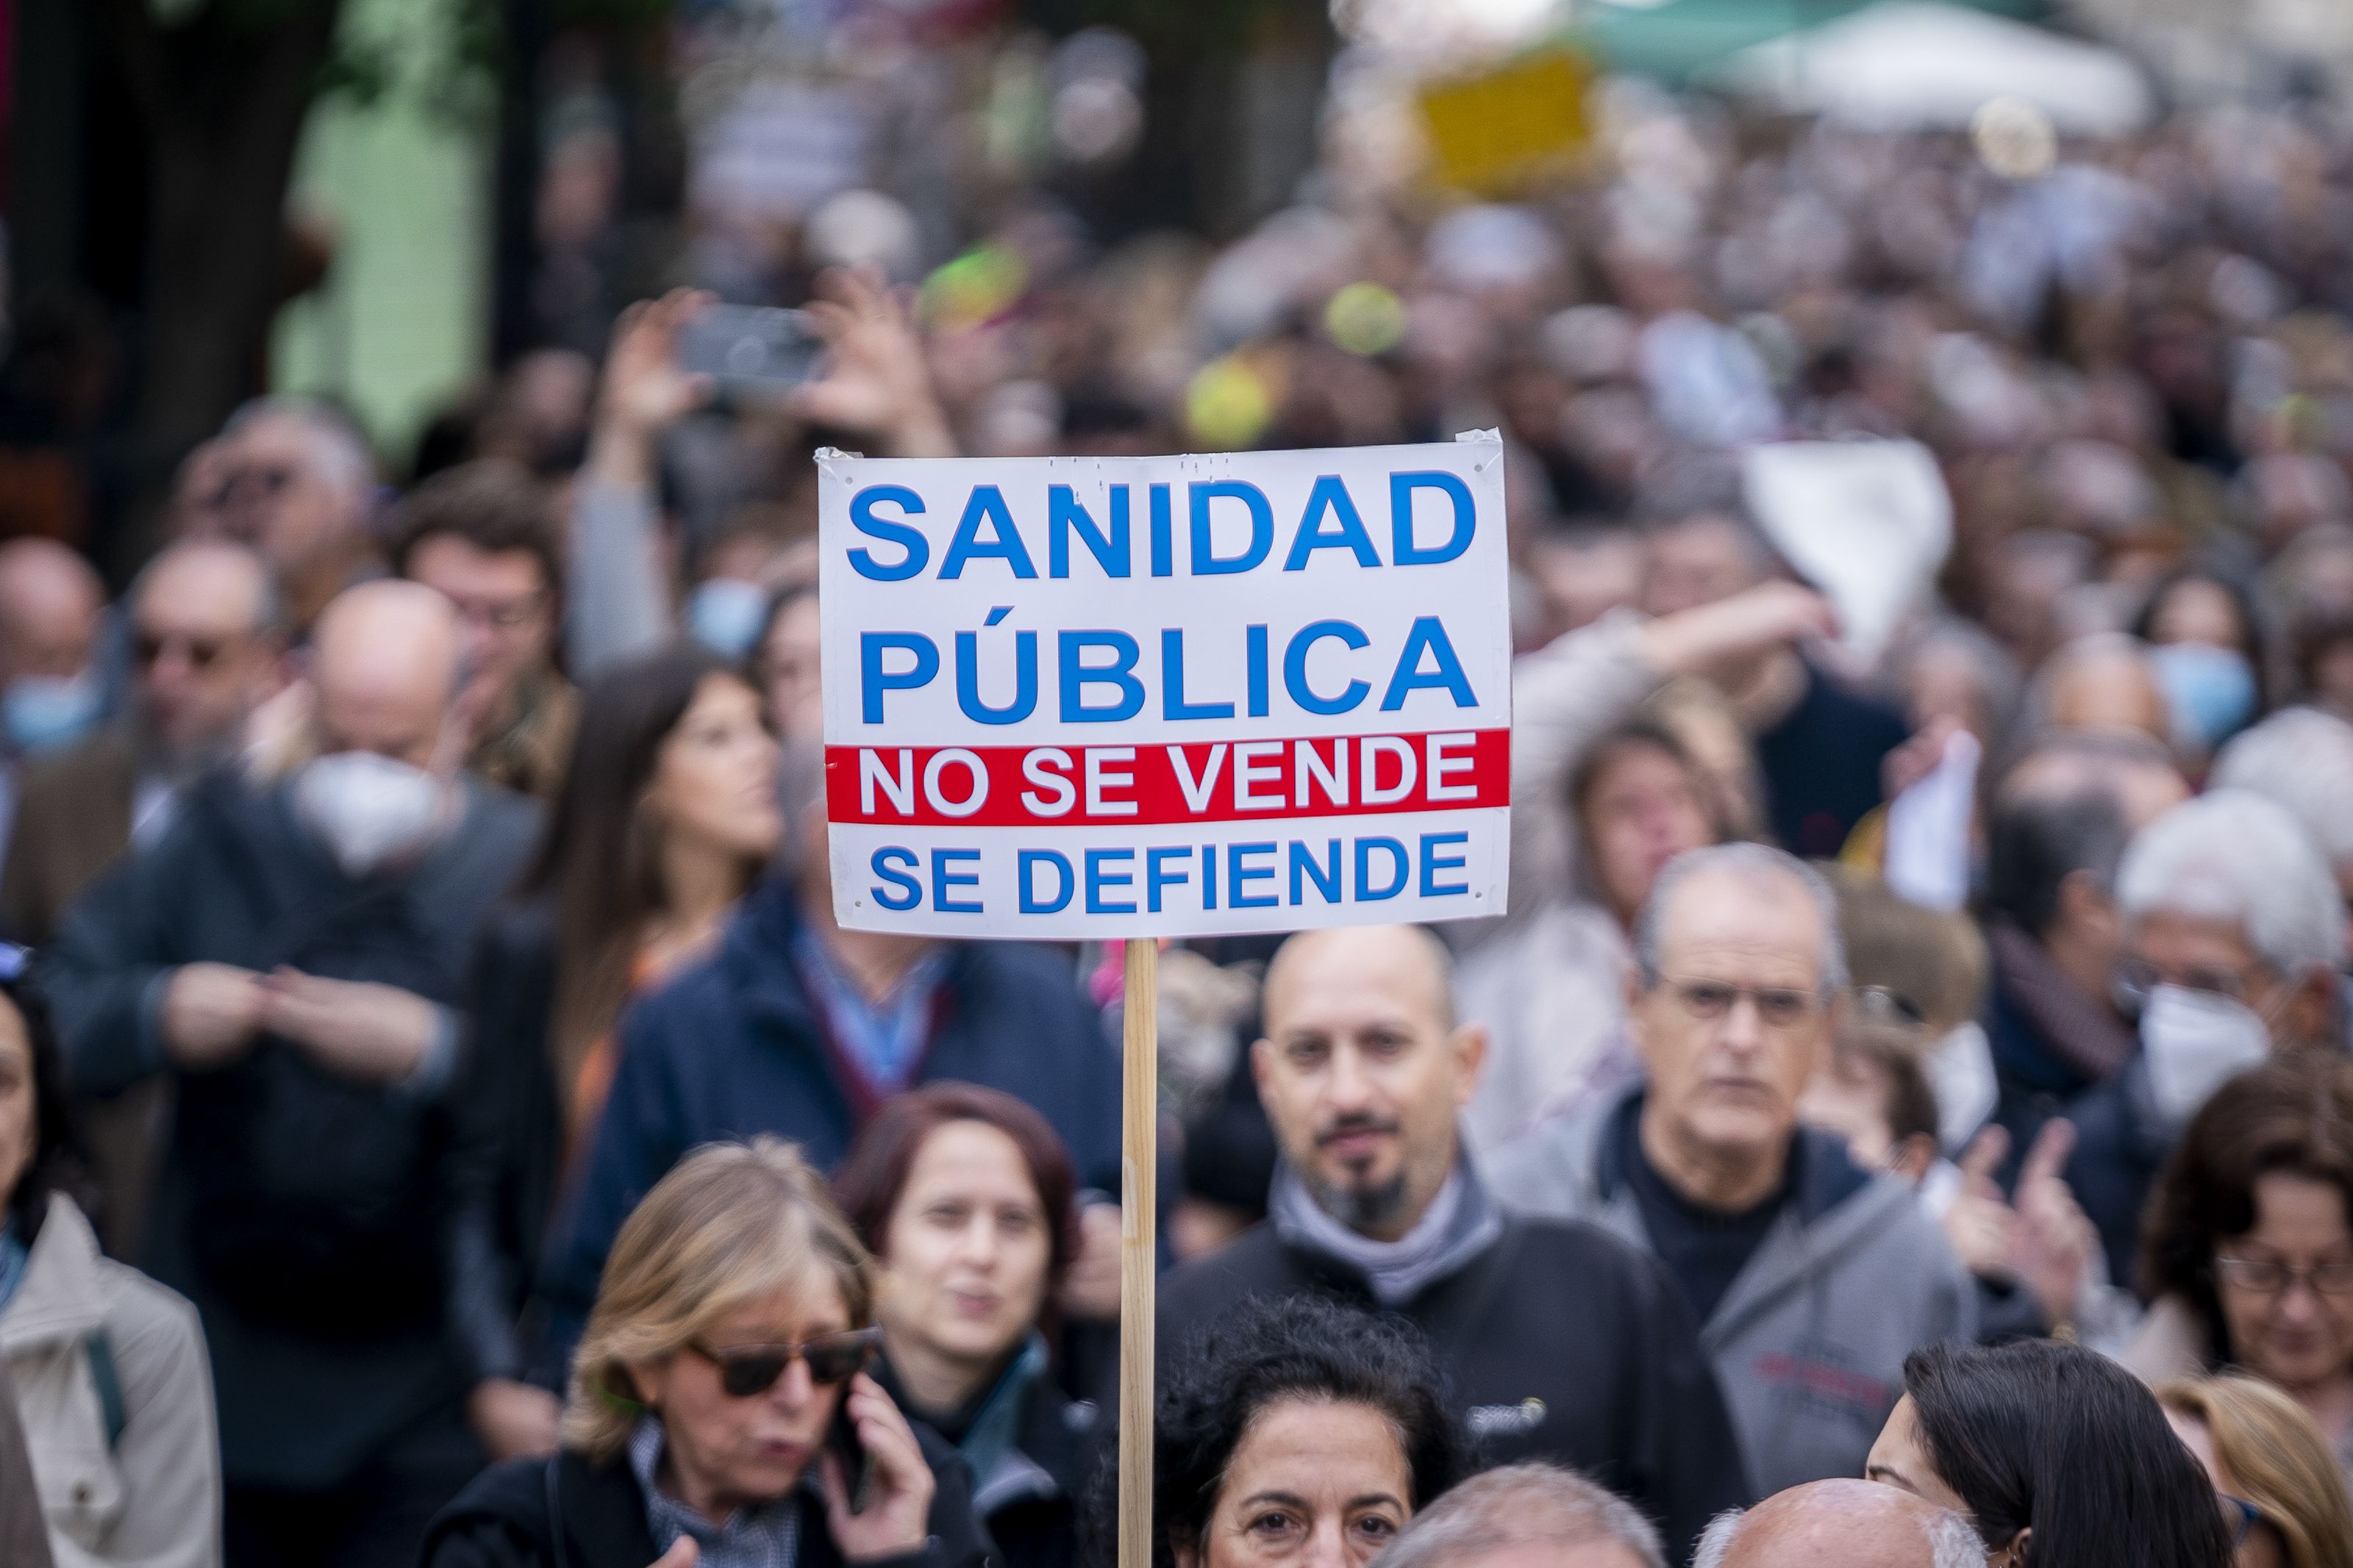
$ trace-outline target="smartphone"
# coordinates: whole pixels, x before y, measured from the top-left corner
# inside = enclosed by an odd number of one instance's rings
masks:
[[[839,1404],[827,1436],[827,1447],[839,1461],[850,1513],[861,1514],[870,1501],[872,1481],[871,1462],[848,1412],[846,1397]]]
[[[811,379],[827,346],[814,332],[806,310],[717,303],[704,308],[680,330],[676,355],[680,369],[711,376],[729,390],[775,390],[797,384]]]

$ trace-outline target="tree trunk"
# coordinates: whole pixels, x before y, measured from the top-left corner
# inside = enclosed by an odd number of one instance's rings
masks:
[[[153,482],[142,488],[157,496],[182,454],[216,431],[226,416],[263,384],[267,335],[287,278],[285,201],[299,138],[333,45],[341,0],[293,0],[231,5],[214,0],[181,26],[160,26],[146,0],[107,0],[110,17],[145,118],[151,157],[144,358],[138,409],[139,446]]]

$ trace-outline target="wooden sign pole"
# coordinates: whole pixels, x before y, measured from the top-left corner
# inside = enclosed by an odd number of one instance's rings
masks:
[[[1133,938],[1124,942],[1123,1082],[1123,1218],[1119,1425],[1118,1568],[1152,1568],[1156,1234],[1156,1145],[1157,1118],[1156,1002],[1157,942]]]

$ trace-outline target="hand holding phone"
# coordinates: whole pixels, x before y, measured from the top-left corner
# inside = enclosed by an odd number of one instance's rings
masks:
[[[797,310],[712,303],[699,310],[678,331],[676,362],[681,371],[709,377],[727,390],[779,393],[809,381],[826,351],[825,342],[816,331],[807,312]]]
[[[849,1383],[836,1415],[836,1428],[847,1427],[863,1462],[850,1465],[830,1431],[821,1460],[829,1532],[844,1558],[852,1561],[894,1555],[920,1548],[930,1536],[930,1513],[935,1481],[908,1421],[871,1376],[861,1373]]]

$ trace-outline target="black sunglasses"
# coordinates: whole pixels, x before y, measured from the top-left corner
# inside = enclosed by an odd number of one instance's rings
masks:
[[[765,1393],[773,1387],[796,1358],[806,1362],[812,1383],[827,1387],[845,1382],[864,1369],[880,1337],[880,1329],[870,1328],[822,1335],[798,1344],[754,1344],[720,1348],[695,1342],[688,1346],[718,1367],[723,1391],[733,1398],[750,1398]]]

